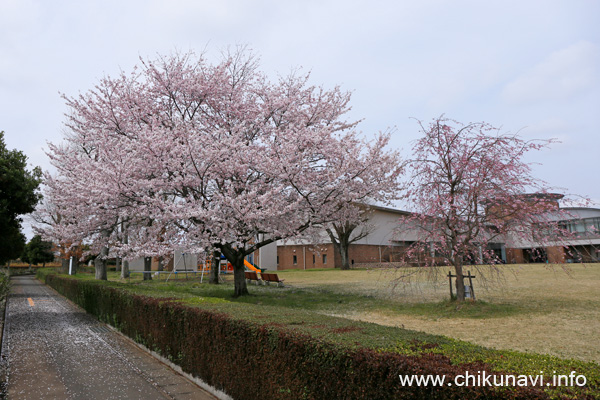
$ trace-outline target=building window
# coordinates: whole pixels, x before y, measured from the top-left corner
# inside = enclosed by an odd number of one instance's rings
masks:
[[[278,265],[279,263],[279,257],[277,254],[277,261],[276,261]]]
[[[322,256],[323,262],[323,264],[326,264],[327,262],[327,254],[323,254]]]
[[[586,232],[586,227],[585,220],[577,220],[579,221],[574,221],[570,222],[570,225],[569,230],[577,235],[582,235]]]
[[[317,263],[316,262],[316,256],[313,254],[312,256],[313,264]]]
[[[297,256],[295,255],[293,255],[293,264],[296,265],[297,263]]]
[[[571,233],[577,236],[582,236],[592,234],[598,234],[600,231],[600,218],[589,218],[576,220],[564,221],[559,221],[559,227],[562,229],[567,229]]]
[[[592,232],[591,233],[595,234],[599,234],[600,232],[600,217],[595,217],[597,218],[590,218],[588,221],[588,230]]]

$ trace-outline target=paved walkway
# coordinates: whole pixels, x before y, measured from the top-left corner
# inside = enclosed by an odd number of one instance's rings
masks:
[[[12,290],[8,301],[3,354],[8,364],[8,395],[11,400],[26,399],[178,399],[213,400],[213,396],[151,356],[50,289],[31,276],[12,277]]]

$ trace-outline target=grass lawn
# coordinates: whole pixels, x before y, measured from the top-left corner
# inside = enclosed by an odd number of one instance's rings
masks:
[[[543,264],[499,266],[500,274],[486,267],[472,268],[472,272],[477,276],[474,282],[476,296],[478,300],[475,304],[467,303],[461,307],[447,300],[449,296],[448,280],[444,275],[448,272],[448,268],[440,268],[436,282],[432,283],[423,275],[410,277],[408,285],[399,282],[399,277],[411,275],[409,270],[384,271],[281,271],[280,275],[291,285],[318,291],[360,294],[378,299],[381,306],[362,307],[360,303],[353,307],[331,307],[329,313],[345,317],[439,334],[498,349],[509,349],[555,355],[564,358],[573,358],[600,363],[600,268],[600,264],[574,264],[550,267]],[[483,288],[480,278],[483,274],[489,278]]]
[[[473,267],[471,272],[477,276],[474,282],[477,303],[467,302],[461,306],[449,300],[448,280],[445,276],[449,268],[438,268],[436,281],[432,282],[422,274],[414,274],[416,269],[398,270],[294,270],[278,271],[279,276],[285,280],[286,288],[249,285],[251,296],[233,299],[231,282],[216,286],[199,283],[199,278],[184,280],[182,274],[165,284],[165,277],[145,285],[159,286],[174,293],[183,293],[257,305],[273,305],[315,312],[442,335],[492,348],[525,351],[600,363],[600,264],[572,264],[553,268],[540,264],[500,266],[498,271],[492,271],[487,267]],[[486,282],[482,282],[481,276],[487,276]],[[118,279],[116,275],[111,275],[111,279]]]

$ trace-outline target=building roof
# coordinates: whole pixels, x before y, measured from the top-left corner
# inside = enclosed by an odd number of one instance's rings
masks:
[[[394,208],[382,206],[374,205],[367,205],[372,209],[382,211],[399,214],[402,215],[411,215],[412,213],[410,212]]]
[[[590,211],[596,211],[600,212],[600,208],[590,207],[561,207],[562,210],[577,211],[589,210]]]

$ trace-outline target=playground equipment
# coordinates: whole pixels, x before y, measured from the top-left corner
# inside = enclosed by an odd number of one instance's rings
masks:
[[[233,272],[233,267],[231,263],[227,262],[226,258],[221,254],[218,277],[222,281],[221,274],[225,274]],[[201,277],[201,284],[203,281],[204,275],[210,273],[212,269],[212,259],[208,259],[202,264]]]
[[[227,262],[223,255],[221,257],[221,264],[219,270],[219,274],[224,273],[233,272],[233,266],[231,263]],[[210,273],[212,267],[211,260],[206,260],[202,265],[202,269],[201,282],[203,282],[203,278],[205,273]],[[261,273],[261,270],[257,268],[247,260],[244,260],[245,267],[249,270],[257,273]]]
[[[198,255],[187,253],[180,251],[174,251],[173,269],[165,271],[147,271],[141,270],[143,267],[143,259],[135,260],[139,266],[140,269],[135,268],[130,269],[131,274],[137,273],[146,274],[151,274],[158,278],[163,274],[167,275],[166,282],[174,275],[185,275],[187,280],[188,274],[196,275],[201,273],[201,282],[203,282],[204,275],[210,273],[212,267],[210,258],[200,264],[198,261]],[[233,265],[227,261],[225,257],[221,255],[219,266],[219,279],[222,281],[221,274],[233,273]],[[257,273],[262,271],[247,260],[244,260],[244,265],[247,270]]]
[[[259,273],[261,272],[261,270],[257,268],[249,262],[248,261],[244,259],[244,263],[245,267],[252,271]]]
[[[177,257],[177,251],[174,259],[173,268],[166,280],[167,282],[170,278],[174,272],[177,276],[178,271],[178,267],[181,261],[183,261],[184,272],[187,280],[188,269],[191,273],[197,273],[197,259],[195,255],[192,255],[194,260],[192,264],[188,266],[186,261],[188,256],[190,255],[183,252],[179,252],[179,260]]]

